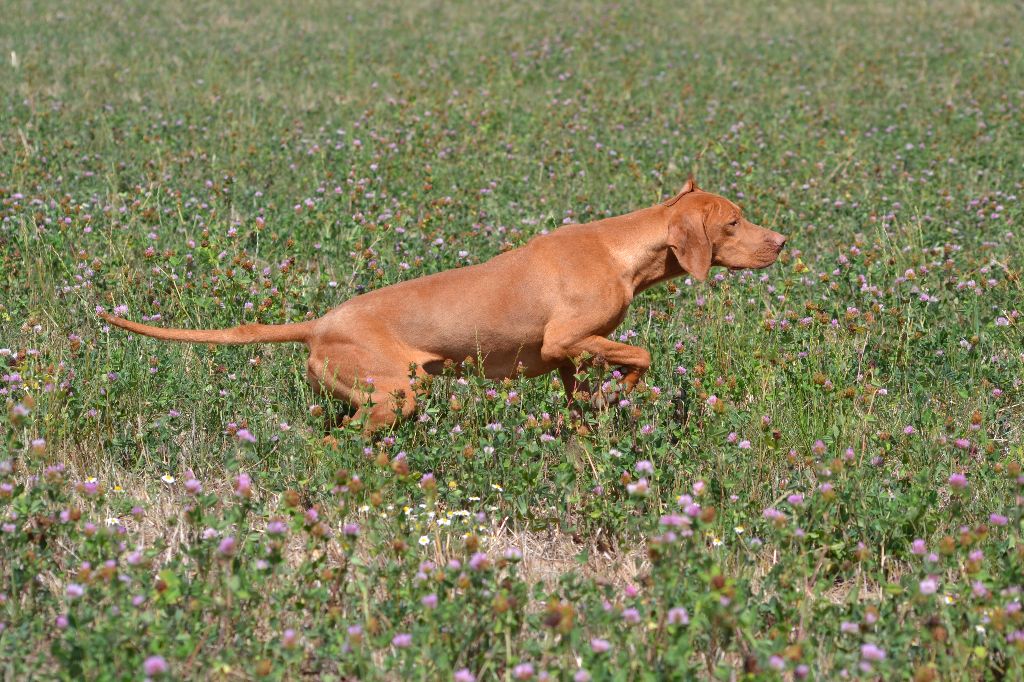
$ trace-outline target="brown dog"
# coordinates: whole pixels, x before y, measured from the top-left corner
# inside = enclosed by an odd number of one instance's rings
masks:
[[[734,269],[766,268],[775,261],[787,238],[743,219],[740,209],[727,199],[698,189],[692,177],[676,196],[660,205],[592,223],[565,226],[482,263],[403,282],[352,298],[317,320],[283,325],[250,324],[224,330],[189,330],[154,327],[103,314],[108,323],[162,340],[224,344],[301,341],[309,347],[308,378],[315,390],[324,389],[357,408],[356,418],[367,417],[366,428],[370,432],[415,412],[416,396],[409,377],[412,364],[418,374],[439,374],[445,362],[481,357],[487,378],[507,378],[521,371],[528,378],[558,370],[568,396],[581,389],[574,374],[583,355],[623,368],[625,390],[632,388],[651,364],[651,355],[644,349],[605,338],[621,323],[634,296],[654,284],[687,273],[703,282],[713,264]]]

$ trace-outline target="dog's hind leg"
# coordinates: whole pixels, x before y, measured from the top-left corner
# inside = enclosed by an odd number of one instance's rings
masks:
[[[358,398],[359,407],[352,419],[356,422],[365,419],[363,426],[364,434],[368,435],[382,428],[390,426],[400,418],[409,418],[416,410],[416,396],[410,385],[409,376],[403,377],[373,377],[373,383],[363,388]]]
[[[392,424],[400,417],[410,417],[416,408],[416,396],[411,383],[408,364],[389,357],[384,357],[373,350],[353,344],[341,343],[328,346],[319,346],[312,348],[307,365],[308,380],[315,390],[328,392],[334,397],[347,403],[356,410],[351,420],[362,423],[367,434]]]

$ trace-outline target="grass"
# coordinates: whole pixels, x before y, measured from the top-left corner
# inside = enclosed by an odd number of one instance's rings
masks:
[[[1020,465],[1024,428],[1020,197],[1024,190],[1022,12],[1013,2],[697,3],[349,3],[14,3],[0,24],[0,419],[0,668],[6,678],[535,679],[1020,679],[1024,638]],[[98,308],[171,325],[212,327],[306,319],[368,289],[489,258],[544,230],[646,207],[673,193],[694,170],[702,186],[738,201],[751,219],[790,235],[786,253],[773,268],[657,287],[638,298],[616,335],[653,352],[647,388],[608,410],[569,421],[555,378],[487,383],[468,371],[436,378],[419,417],[366,444],[354,428],[323,437],[323,421],[339,409],[305,386],[301,346],[214,347],[161,344],[104,327]]]

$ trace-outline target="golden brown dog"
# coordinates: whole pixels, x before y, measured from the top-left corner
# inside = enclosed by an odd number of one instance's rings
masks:
[[[352,298],[317,320],[283,325],[250,324],[224,330],[189,330],[154,327],[103,314],[108,323],[162,340],[223,344],[270,342],[303,342],[309,347],[308,378],[315,390],[324,389],[357,408],[356,418],[366,417],[366,430],[373,431],[415,411],[416,394],[409,377],[412,364],[418,374],[440,374],[445,362],[480,357],[486,377],[535,376],[558,370],[569,398],[581,388],[574,374],[582,356],[622,367],[624,389],[632,388],[651,364],[651,355],[644,349],[605,338],[621,323],[635,295],[656,283],[686,273],[703,282],[712,266],[745,269],[765,268],[775,261],[786,240],[785,236],[747,221],[732,201],[698,189],[692,177],[677,195],[663,204],[592,223],[565,226],[482,263],[403,282]]]

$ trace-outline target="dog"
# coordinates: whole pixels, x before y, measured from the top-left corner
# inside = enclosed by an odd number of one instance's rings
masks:
[[[587,389],[576,377],[580,363],[605,363],[622,368],[621,388],[628,393],[652,364],[648,350],[606,338],[623,321],[633,297],[653,285],[684,274],[703,282],[714,265],[735,269],[763,269],[775,262],[787,239],[784,235],[745,220],[738,206],[725,198],[699,189],[692,176],[674,197],[656,206],[589,223],[566,225],[485,262],[398,283],[354,297],[316,320],[280,325],[249,324],[221,330],[191,330],[155,327],[100,313],[112,325],[161,340],[219,344],[302,342],[308,346],[307,377],[315,391],[326,391],[356,409],[353,420],[360,420],[367,435],[415,413],[419,376],[441,374],[446,363],[481,358],[483,375],[494,380],[521,374],[531,378],[557,370],[569,401]]]

